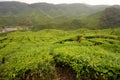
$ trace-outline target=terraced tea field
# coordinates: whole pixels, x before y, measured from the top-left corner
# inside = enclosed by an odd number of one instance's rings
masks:
[[[18,31],[0,34],[0,80],[120,80],[120,28],[115,28],[117,29],[113,29],[95,30],[81,29],[73,31],[66,31],[51,29],[47,29],[36,32],[32,32],[30,31],[26,32]]]

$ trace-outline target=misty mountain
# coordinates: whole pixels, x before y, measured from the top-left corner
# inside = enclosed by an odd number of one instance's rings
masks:
[[[58,4],[58,5],[46,3],[39,3],[29,4],[18,2],[0,2],[0,14],[2,15],[11,14],[9,13],[16,15],[21,13],[25,13],[27,12],[29,14],[34,12],[37,13],[42,14],[40,13],[44,14],[42,13],[52,16],[77,16],[77,17],[82,15],[86,15],[98,12],[103,10],[109,6],[103,5],[94,6],[90,5],[77,3],[75,4]]]
[[[0,2],[0,15],[14,14],[18,14],[26,11],[27,10],[28,11],[30,9],[28,4],[19,2]]]
[[[103,25],[104,29],[106,26],[106,28],[110,27],[108,28],[119,27],[120,27],[120,6],[114,6],[107,8],[103,11],[102,12],[101,21]]]
[[[120,6],[116,5],[113,6],[111,6],[102,11],[95,13],[85,17],[79,19],[79,22],[81,22],[82,28],[98,29],[112,28],[119,27],[120,27]]]
[[[120,25],[120,6],[118,5],[109,6],[107,5],[90,5],[77,3],[71,4],[56,4],[42,3],[38,3],[30,4],[18,2],[0,2],[0,27],[11,26],[15,27],[16,26],[22,26],[30,28],[33,30],[37,30],[49,28],[62,29],[75,29],[82,28],[99,29],[110,28],[119,27]]]

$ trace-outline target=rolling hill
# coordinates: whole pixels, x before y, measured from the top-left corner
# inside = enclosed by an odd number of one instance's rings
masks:
[[[38,3],[30,4],[18,2],[0,2],[0,27],[6,27],[6,26],[10,27],[10,26],[14,27],[18,26],[25,27],[29,28],[29,30],[35,30],[33,31],[44,29],[52,29],[50,28],[57,29],[62,29],[69,30],[81,28],[99,29],[110,28],[118,27],[120,26],[119,22],[120,12],[120,6],[118,5],[111,6],[105,5],[90,5],[77,3],[71,4],[56,4],[42,3]],[[112,17],[109,17],[110,16]]]

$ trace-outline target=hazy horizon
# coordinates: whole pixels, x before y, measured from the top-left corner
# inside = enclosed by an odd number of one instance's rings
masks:
[[[0,0],[0,2],[7,1],[15,1],[27,3],[31,4],[36,3],[44,3],[42,2],[46,3],[59,4],[66,4],[79,3],[87,4],[92,5],[120,5],[120,1],[116,0],[113,1],[113,0],[106,1],[102,0],[94,0],[96,1],[90,0],[79,0],[81,1],[77,0],[72,1],[74,0],[62,0],[58,1],[54,0],[43,0],[45,1],[37,0],[23,0],[25,1],[17,0]]]

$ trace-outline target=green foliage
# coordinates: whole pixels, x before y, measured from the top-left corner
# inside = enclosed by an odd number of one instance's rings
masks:
[[[101,29],[118,27],[120,26],[119,22],[120,22],[119,16],[120,10],[118,5],[118,7],[114,6],[109,6],[105,5],[97,6],[82,4],[63,4],[57,5],[45,3],[26,4],[25,3],[13,2],[0,2],[0,28],[3,27],[18,27],[18,26],[26,29],[26,28],[33,31],[36,31],[44,29],[57,29],[70,30],[82,28],[97,29]],[[109,17],[110,16],[112,17]]]
[[[119,21],[120,23],[120,8],[112,7],[105,9],[102,14],[101,19],[101,25],[105,28],[110,28],[119,27],[120,25]]]
[[[119,6],[114,6],[107,8],[110,6],[93,6],[82,4],[68,4],[70,5],[63,4],[57,5],[44,3],[28,4],[16,2],[0,2],[0,30],[5,27],[13,27],[22,28],[23,31],[16,31],[4,33],[0,33],[0,80],[31,80],[29,79],[36,80],[58,80],[56,66],[70,68],[76,76],[76,80],[119,80],[120,78],[120,28],[114,28],[120,26],[120,18],[119,20],[120,15],[120,11]],[[103,29],[108,27],[109,29]],[[63,30],[56,30],[61,29]],[[102,29],[104,30],[98,30]]]
[[[53,80],[53,79],[57,80],[55,77],[56,73],[55,72],[55,66],[58,64],[64,67],[68,66],[73,69],[73,70],[76,74],[76,80],[84,79],[86,80],[90,79],[97,80],[119,80],[120,70],[120,62],[119,64],[120,58],[120,41],[118,40],[119,34],[119,28],[114,29],[96,30],[81,29],[73,31],[65,31],[53,29],[47,29],[36,32],[30,32],[32,31],[24,32],[18,32],[20,31],[6,33],[4,34],[0,34],[0,79],[6,80],[13,80],[30,79],[34,79],[39,80],[37,79],[46,80]]]

